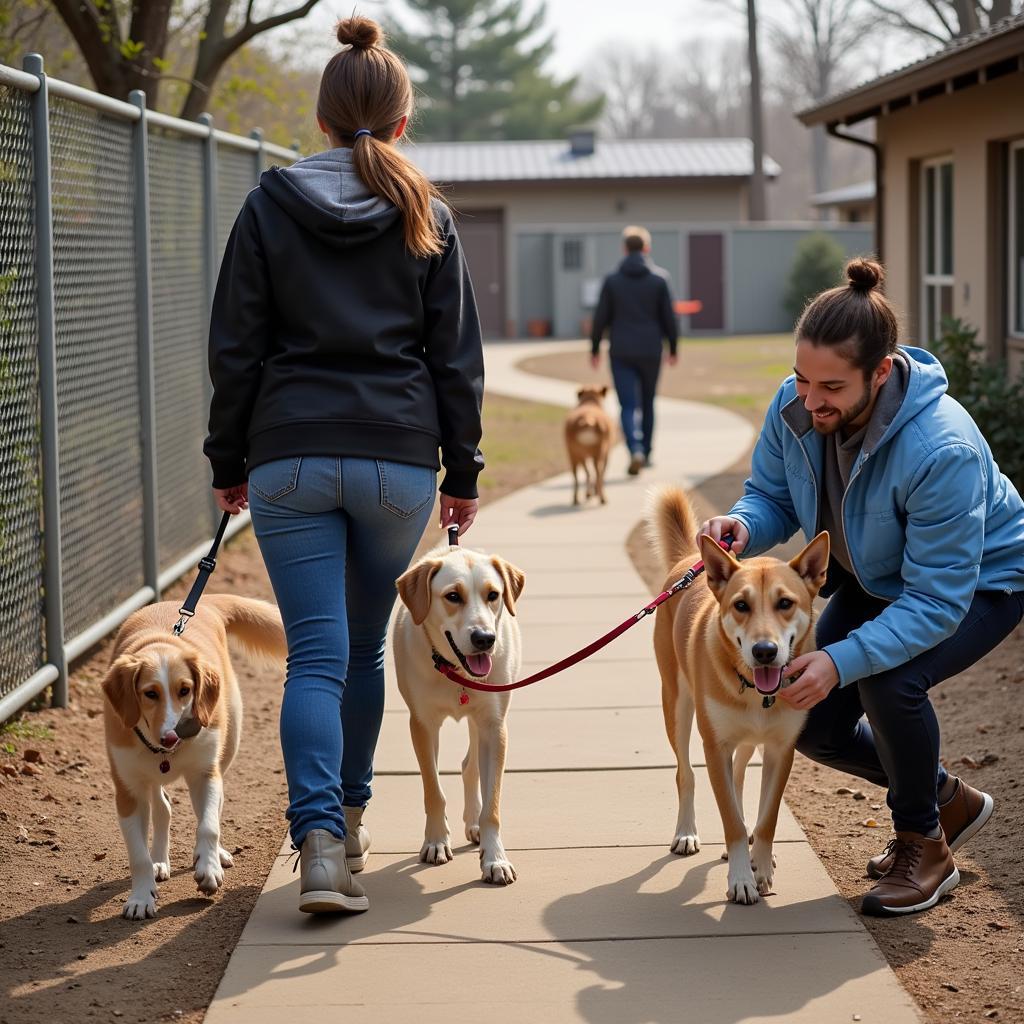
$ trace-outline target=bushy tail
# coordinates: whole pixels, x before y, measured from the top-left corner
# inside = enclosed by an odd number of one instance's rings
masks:
[[[239,646],[248,658],[258,663],[267,662],[282,664],[287,656],[287,645],[281,617],[277,607],[265,601],[226,594],[213,594],[203,599],[216,607],[223,620],[230,640]]]
[[[699,523],[686,493],[676,486],[667,485],[654,489],[649,493],[645,518],[647,536],[666,572],[687,556],[697,551],[695,539]]]

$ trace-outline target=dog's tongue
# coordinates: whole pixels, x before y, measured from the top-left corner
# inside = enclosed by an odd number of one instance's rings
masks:
[[[778,667],[756,667],[753,673],[755,686],[758,692],[767,695],[775,693],[780,688],[783,669]]]
[[[161,745],[164,747],[169,749],[174,747],[179,743],[179,738],[175,731],[170,731],[161,736]]]
[[[466,661],[472,673],[476,676],[485,676],[490,673],[492,666],[492,659],[490,655],[486,654],[475,654],[466,656]]]

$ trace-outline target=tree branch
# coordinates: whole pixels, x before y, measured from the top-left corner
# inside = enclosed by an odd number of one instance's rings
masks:
[[[321,0],[307,0],[301,6],[277,15],[271,16],[257,22],[248,22],[234,35],[225,40],[225,44],[233,44],[231,53],[250,39],[257,35],[295,20],[305,17]]]
[[[911,21],[900,11],[896,10],[877,0],[868,0],[870,6],[888,19],[890,24],[910,32],[930,38],[942,44],[948,44],[950,37],[942,35],[921,24]]]

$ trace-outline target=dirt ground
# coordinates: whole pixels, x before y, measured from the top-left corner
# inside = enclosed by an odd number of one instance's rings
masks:
[[[865,924],[906,988],[918,1002],[930,1024],[945,1024],[957,1020],[1024,1022],[1024,894],[1020,883],[1024,867],[1024,713],[1024,624],[997,649],[970,670],[943,683],[933,695],[942,731],[945,767],[995,797],[996,813],[984,831],[956,856],[962,882],[953,894],[930,912],[899,920],[865,918]],[[892,833],[883,789],[811,762],[798,754],[785,798],[844,897],[855,907],[871,883],[864,872],[867,859],[881,850]],[[663,372],[658,391],[676,397],[707,401],[708,381],[720,382],[713,397],[760,427],[765,403],[766,376],[779,382],[787,371],[790,339],[751,339],[745,343],[689,342],[681,346],[680,372]],[[749,465],[745,457],[720,476],[707,481],[692,497],[707,516],[725,512],[741,492]],[[533,371],[574,380],[604,379],[602,371],[592,374],[582,354],[537,358],[523,365]],[[663,575],[638,529],[627,540],[631,557],[654,594],[661,588]]]
[[[161,884],[157,919],[142,924],[119,917],[129,888],[128,861],[117,820],[103,740],[101,680],[109,660],[111,637],[72,667],[69,708],[31,711],[0,732],[0,1024],[72,1023],[92,1018],[130,1022],[201,1021],[285,835],[286,788],[278,738],[278,715],[282,679],[273,672],[255,672],[235,659],[246,711],[242,747],[226,778],[222,845],[235,855],[223,891],[212,900],[198,895],[190,868],[195,822],[186,790],[180,783],[170,790],[173,805],[171,879]],[[564,470],[564,454],[549,439],[565,412],[551,407],[490,397],[485,407],[485,434],[496,437],[487,452],[490,471],[481,479],[481,506],[511,491]],[[246,530],[223,548],[207,592],[230,592],[274,600],[252,532]],[[192,582],[191,574],[164,596],[180,603]],[[421,551],[440,540],[442,534],[428,526]]]

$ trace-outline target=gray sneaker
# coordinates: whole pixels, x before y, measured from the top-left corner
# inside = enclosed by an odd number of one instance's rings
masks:
[[[362,871],[366,864],[371,841],[371,835],[362,820],[365,807],[343,807],[347,832],[345,843],[346,857],[350,872],[354,874]]]
[[[347,862],[345,842],[323,829],[313,829],[306,836],[300,849],[299,862],[301,880],[299,910],[306,913],[352,913],[366,911],[369,907],[369,901],[361,885],[353,879]]]

